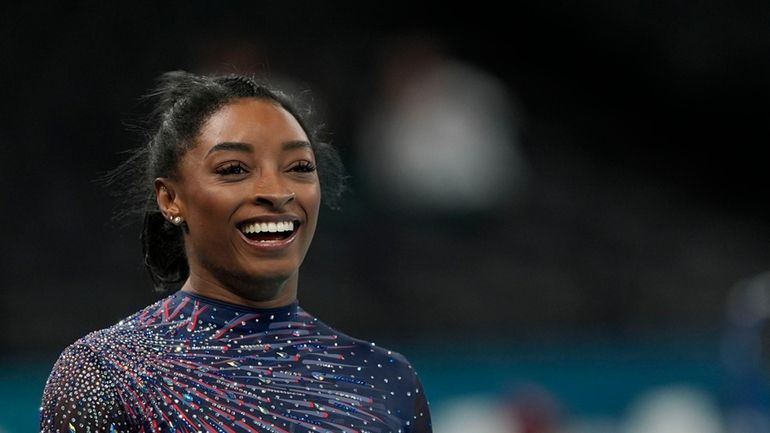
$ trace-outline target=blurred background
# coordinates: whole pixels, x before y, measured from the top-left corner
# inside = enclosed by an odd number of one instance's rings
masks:
[[[768,185],[770,73],[770,3],[721,1],[647,2],[620,0],[612,2],[521,2],[503,7],[480,3],[419,5],[415,2],[368,5],[328,2],[193,2],[45,4],[37,1],[1,7],[0,34],[3,111],[0,123],[2,193],[0,279],[0,433],[36,432],[40,396],[51,366],[62,349],[90,331],[107,326],[165,295],[154,293],[140,260],[139,221],[111,222],[118,203],[99,179],[144,138],[136,129],[148,109],[140,100],[165,70],[253,73],[309,102],[347,164],[351,187],[340,212],[323,210],[315,241],[302,269],[299,298],[303,307],[339,330],[404,353],[418,369],[431,403],[436,432],[568,433],[749,433],[770,431],[770,406],[767,320],[770,313],[770,196]]]

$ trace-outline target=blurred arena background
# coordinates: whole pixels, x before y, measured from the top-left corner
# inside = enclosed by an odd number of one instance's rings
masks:
[[[770,4],[758,1],[617,2],[522,2],[504,7],[480,3],[422,5],[415,2],[372,5],[326,2],[262,2],[54,3],[31,2],[2,6],[0,33],[2,52],[2,234],[0,307],[0,433],[36,432],[40,394],[59,351],[85,333],[111,324],[163,295],[153,293],[141,263],[137,220],[126,225],[110,220],[118,204],[99,178],[143,138],[136,129],[147,109],[139,101],[162,71],[252,72],[310,102],[348,166],[351,188],[340,212],[324,210],[313,247],[302,269],[299,298],[304,307],[338,329],[402,352],[417,366],[432,404],[435,432],[572,433],[750,433],[770,431],[767,320],[770,315],[770,196],[768,185],[770,73]]]

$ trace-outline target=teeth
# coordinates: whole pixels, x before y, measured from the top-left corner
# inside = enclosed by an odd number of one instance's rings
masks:
[[[252,223],[241,227],[241,231],[247,234],[251,233],[274,232],[290,232],[294,230],[294,221],[282,221],[277,223],[273,222],[267,223]]]

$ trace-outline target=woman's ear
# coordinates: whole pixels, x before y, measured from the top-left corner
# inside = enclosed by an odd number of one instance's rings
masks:
[[[154,185],[156,194],[156,198],[159,209],[166,219],[171,220],[176,217],[183,217],[181,214],[177,195],[173,185],[169,178],[155,178]]]

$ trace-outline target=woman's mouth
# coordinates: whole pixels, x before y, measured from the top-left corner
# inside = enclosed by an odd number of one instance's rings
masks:
[[[270,222],[254,222],[242,224],[239,228],[244,236],[251,241],[256,242],[263,242],[267,243],[274,242],[278,242],[290,238],[299,229],[300,221],[287,220],[286,221]]]

